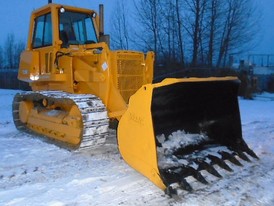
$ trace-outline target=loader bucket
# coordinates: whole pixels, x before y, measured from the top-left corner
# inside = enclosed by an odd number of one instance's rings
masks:
[[[192,190],[191,186],[185,181],[185,177],[192,176],[202,183],[207,183],[206,179],[198,172],[204,169],[216,176],[221,176],[217,171],[215,172],[212,165],[217,164],[230,171],[233,170],[223,161],[229,159],[231,162],[235,153],[243,158],[249,160],[244,152],[254,157],[257,157],[248,147],[242,138],[241,123],[237,95],[240,82],[236,77],[224,77],[214,78],[205,78],[165,79],[161,83],[145,85],[136,92],[130,99],[128,109],[119,122],[118,131],[118,139],[119,149],[124,159],[127,163],[147,177],[160,188],[170,192],[170,185],[177,182],[183,189]]]

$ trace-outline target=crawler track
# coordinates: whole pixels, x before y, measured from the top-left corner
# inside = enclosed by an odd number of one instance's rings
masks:
[[[45,138],[51,142],[53,142],[59,146],[78,150],[87,149],[104,143],[108,134],[108,128],[109,122],[106,109],[104,105],[100,99],[94,95],[72,94],[64,92],[56,91],[42,91],[40,92],[27,92],[16,94],[13,101],[13,117],[15,126],[18,130],[33,134],[37,134],[38,133],[30,129],[31,127],[27,124],[21,122],[19,116],[19,108],[20,102],[26,100],[33,101],[36,107],[39,107],[43,99],[47,99],[50,102],[57,102],[64,105],[69,106],[76,105],[80,112],[82,116],[82,124],[83,126],[81,134],[81,141],[79,145],[71,145],[65,142],[59,141],[52,138]],[[39,135],[44,137],[45,135],[38,134]]]

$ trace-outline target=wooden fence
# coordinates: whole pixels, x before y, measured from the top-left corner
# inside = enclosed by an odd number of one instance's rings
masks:
[[[17,78],[17,74],[18,70],[16,69],[0,69],[0,88],[5,89],[12,89],[27,90],[31,90],[28,84],[28,83],[20,81]]]

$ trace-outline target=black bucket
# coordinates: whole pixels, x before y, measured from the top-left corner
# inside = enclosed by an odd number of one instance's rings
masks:
[[[155,88],[153,91],[153,95],[151,109],[153,123],[155,136],[162,135],[169,136],[172,132],[180,130],[186,133],[195,133],[208,135],[209,139],[217,143],[231,147],[236,147],[243,142],[241,126],[241,122],[237,95],[240,81],[236,80],[230,80],[228,81],[211,81],[181,82],[161,87]]]

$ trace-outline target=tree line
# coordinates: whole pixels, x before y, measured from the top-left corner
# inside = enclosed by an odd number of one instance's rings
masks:
[[[111,24],[112,47],[116,49],[126,49],[153,50],[156,54],[158,63],[178,65],[182,68],[190,67],[193,68],[203,67],[212,68],[223,68],[227,66],[231,55],[246,51],[251,48],[259,28],[260,14],[253,0],[155,0],[117,0]],[[133,3],[133,9],[129,11],[128,6]]]
[[[15,39],[15,35],[12,33],[10,33],[8,34],[3,46],[0,45],[0,69],[18,69],[19,65],[20,57],[21,52],[25,49],[25,43],[21,40],[17,40]]]
[[[21,40],[17,40],[15,39],[15,35],[12,33],[8,33],[3,45],[0,45],[0,88],[9,89],[13,89],[30,90],[28,83],[20,81],[17,78],[17,70],[19,67],[20,56],[21,52],[25,49],[25,43]]]

